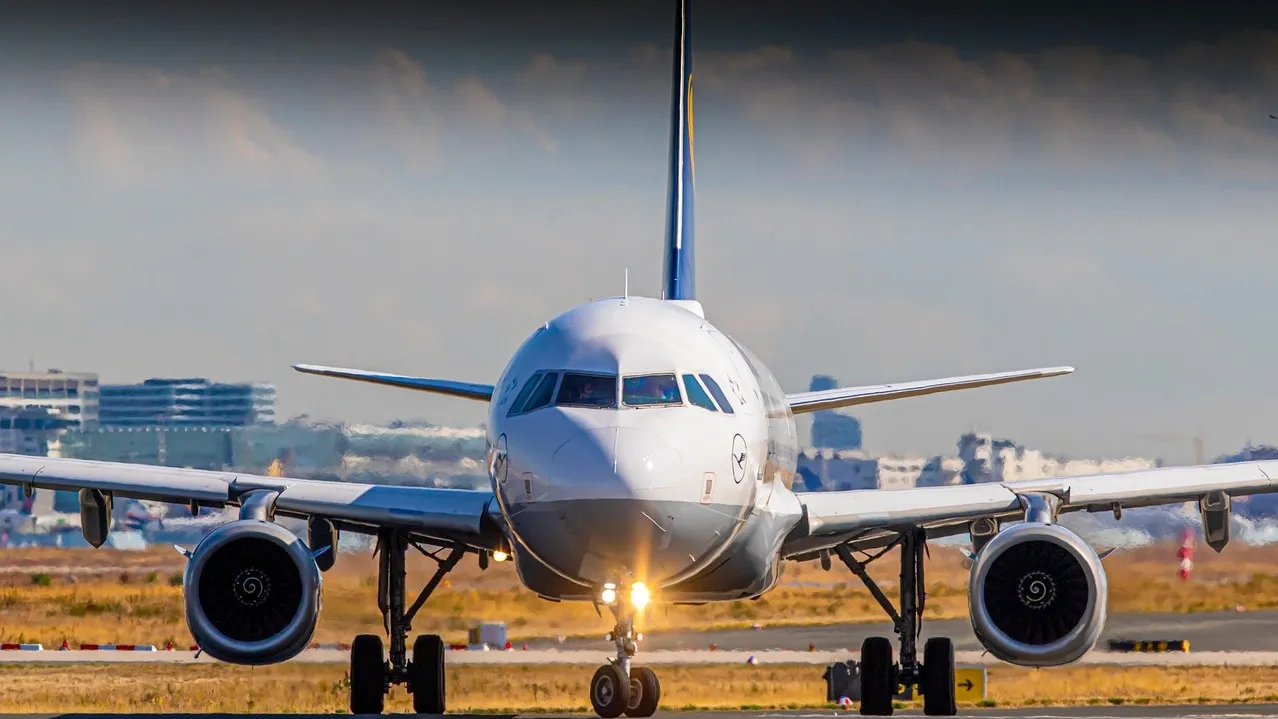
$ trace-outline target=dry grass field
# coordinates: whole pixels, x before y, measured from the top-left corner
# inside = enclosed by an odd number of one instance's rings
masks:
[[[82,712],[279,712],[330,713],[347,711],[348,678],[342,665],[287,664],[257,668],[222,665],[0,665],[0,713]],[[1278,667],[1206,668],[1088,667],[1041,670],[997,667],[989,671],[987,705],[1006,706],[1096,704],[1233,703],[1277,700]],[[807,665],[661,666],[662,709],[729,709],[802,708],[826,706],[820,667]],[[447,690],[450,711],[588,711],[587,686],[592,671],[587,667],[537,666],[467,666],[448,669]],[[388,712],[412,711],[410,697],[398,686],[387,701]]]
[[[6,550],[0,572],[0,640],[59,645],[62,641],[190,644],[182,614],[180,578],[183,559],[173,551],[38,550]],[[1190,612],[1243,607],[1257,609],[1278,606],[1278,547],[1230,546],[1221,556],[1200,548],[1192,578],[1186,583],[1176,578],[1175,546],[1163,545],[1116,553],[1105,560],[1109,573],[1111,612]],[[611,626],[607,613],[601,619],[588,604],[545,602],[520,587],[510,563],[494,564],[482,573],[472,557],[452,573],[415,620],[415,631],[441,633],[447,641],[463,641],[468,627],[479,621],[506,621],[511,637],[601,634]],[[788,566],[781,586],[760,600],[689,607],[654,605],[640,621],[646,630],[883,620],[880,610],[862,586],[838,563],[827,574],[815,563]],[[316,641],[344,642],[361,632],[382,632],[375,602],[375,563],[370,556],[343,554],[325,578],[323,610]],[[958,550],[935,546],[927,563],[929,590],[927,614],[934,619],[966,615],[966,573]],[[898,568],[895,553],[870,566],[891,596]],[[409,566],[410,581],[425,583],[434,567],[427,559],[412,555]]]

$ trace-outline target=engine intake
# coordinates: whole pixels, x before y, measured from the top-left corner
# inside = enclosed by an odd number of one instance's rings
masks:
[[[1028,522],[1007,527],[987,543],[972,565],[969,587],[969,611],[974,632],[983,645],[999,659],[1023,666],[1055,666],[1075,661],[1094,646],[1104,626],[1107,604],[1107,579],[1099,556],[1080,536],[1059,525]]]
[[[258,665],[282,662],[295,656],[309,645],[318,621],[321,604],[321,574],[309,549],[299,537],[275,523],[254,519],[240,519],[214,530],[195,548],[185,569],[184,594],[187,625],[200,648],[211,656],[227,663]]]

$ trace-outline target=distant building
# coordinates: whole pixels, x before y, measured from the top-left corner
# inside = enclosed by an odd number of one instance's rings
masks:
[[[80,427],[91,427],[97,425],[99,413],[99,379],[96,373],[63,372],[55,368],[44,372],[22,372],[0,371],[0,409],[44,408],[54,415],[70,421]]]
[[[1278,459],[1278,447],[1265,445],[1253,446],[1249,443],[1242,450],[1236,453],[1219,457],[1212,461],[1215,463],[1234,463]]]
[[[213,470],[224,470],[233,463],[234,427],[192,427],[186,426],[164,427],[102,427],[86,430],[71,430],[63,437],[61,449],[62,456],[79,459]]]
[[[961,483],[963,462],[958,457],[886,456],[872,456],[860,450],[838,451],[827,449],[816,449],[799,454],[798,472],[807,490],[904,489],[921,486],[937,486]]]
[[[271,384],[236,384],[214,383],[202,378],[186,379],[149,379],[139,384],[102,386],[98,420],[103,427],[234,427],[275,423],[276,391]]]
[[[1256,517],[1273,517],[1278,516],[1278,495],[1272,494],[1259,494],[1250,496],[1236,497],[1233,501],[1234,511],[1243,516]],[[1213,462],[1217,464],[1272,460],[1278,459],[1278,447],[1268,445],[1254,446],[1249,442],[1241,451],[1216,458]]]
[[[1156,468],[1159,464],[1158,460],[1138,457],[1107,459],[1071,459],[1057,457],[1018,445],[1009,440],[1001,440],[985,434],[968,433],[961,436],[958,444],[959,456],[964,462],[963,483],[995,482],[1106,473],[1114,473]]]
[[[873,456],[861,451],[838,451],[820,448],[800,453],[797,472],[802,483],[800,488],[809,490],[896,489],[969,483],[996,482],[1105,473],[1118,473],[1159,467],[1158,460],[1136,457],[1113,459],[1069,459],[1056,457],[983,434],[965,434],[960,437],[957,456]]]
[[[0,453],[20,454],[35,456],[61,456],[61,438],[67,429],[74,426],[76,422],[56,414],[43,407],[29,407],[20,409],[0,409]],[[47,490],[36,490],[34,498],[27,497],[20,486],[0,486],[0,509],[17,510],[30,514],[33,510],[33,503],[41,507],[40,500],[60,501],[64,506],[68,495],[74,499],[78,509],[78,492],[55,492]],[[0,522],[0,531],[16,529]]]
[[[74,425],[75,421],[53,413],[49,409],[42,407],[29,407],[20,409],[0,409],[0,453],[20,454],[36,456],[49,456],[51,444],[56,448],[62,431]]]
[[[860,450],[862,446],[862,427],[860,421],[854,417],[830,410],[814,412],[811,427],[811,445],[816,448],[824,448],[838,450]],[[817,375],[812,378],[809,391],[819,391],[837,388],[839,383],[833,376]]]

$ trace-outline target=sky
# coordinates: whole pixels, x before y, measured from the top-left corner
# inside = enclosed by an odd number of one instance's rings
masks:
[[[627,271],[632,292],[659,294],[666,174],[669,58],[674,8],[651,2],[379,3],[358,6],[227,3],[55,2],[0,10],[0,274],[5,292],[0,367],[97,371],[106,383],[179,375],[277,384],[280,415],[376,422],[409,417],[463,425],[484,421],[485,407],[476,403],[300,375],[289,369],[301,361],[493,383],[518,345],[541,323],[580,302],[621,293]],[[721,0],[695,6],[698,293],[710,320],[752,348],[793,392],[819,372],[853,385],[1066,364],[1079,368],[1068,377],[857,408],[871,452],[952,453],[961,431],[984,431],[1071,456],[1158,456],[1176,464],[1193,460],[1192,435],[1201,434],[1210,456],[1278,439],[1278,333],[1272,330],[1278,243],[1278,79],[1278,7],[1255,3],[965,3],[731,3]]]

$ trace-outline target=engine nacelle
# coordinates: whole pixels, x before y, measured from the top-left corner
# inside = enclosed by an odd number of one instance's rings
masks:
[[[1103,629],[1107,608],[1107,578],[1099,556],[1081,537],[1060,525],[1028,522],[1007,527],[985,544],[972,566],[969,587],[969,612],[975,634],[984,647],[1001,660],[1024,666],[1055,666],[1075,661],[1095,645]]]
[[[275,523],[253,519],[239,519],[214,530],[195,548],[186,566],[184,584],[185,611],[188,628],[201,649],[214,658],[233,664],[262,665],[285,661],[297,655],[311,643],[321,609],[321,575],[310,550],[298,536]]]

